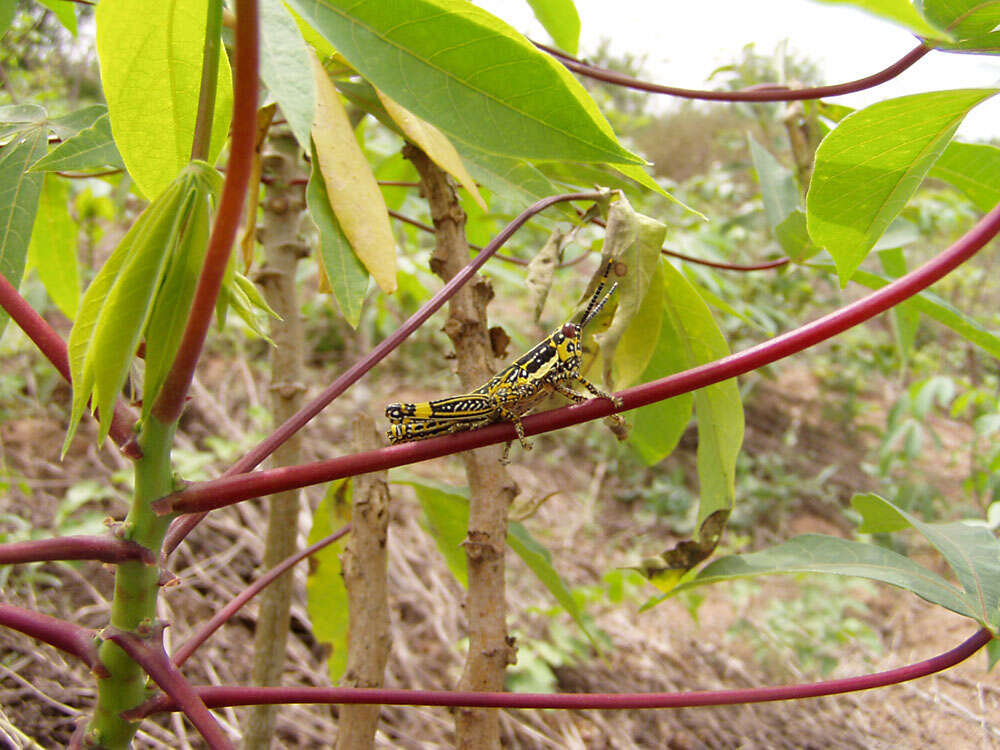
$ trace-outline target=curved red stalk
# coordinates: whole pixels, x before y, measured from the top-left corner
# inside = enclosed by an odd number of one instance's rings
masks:
[[[153,415],[162,423],[169,424],[178,419],[212,318],[231,249],[234,243],[249,182],[256,136],[256,117],[258,94],[258,18],[256,4],[253,0],[236,0],[234,94],[231,147],[226,175],[203,266],[186,327],[173,364],[152,408]]]
[[[609,694],[581,693],[495,693],[349,688],[217,687],[213,686],[197,688],[199,694],[209,708],[267,704],[365,704],[544,709],[653,709],[744,704],[826,696],[888,686],[930,675],[958,664],[977,652],[994,637],[985,627],[951,651],[911,665],[878,673],[828,681],[783,686],[679,693],[631,693]],[[177,710],[170,698],[159,697],[126,714],[128,719],[139,719],[155,713]]]
[[[118,563],[130,560],[140,560],[148,564],[154,564],[155,558],[150,550],[132,541],[123,539],[111,535],[97,536],[78,535],[0,544],[0,564],[12,564],[47,561],[92,560],[108,563]]]
[[[918,61],[932,49],[922,43],[890,66],[874,74],[852,81],[839,84],[793,89],[777,84],[763,84],[736,91],[717,91],[680,88],[643,81],[620,73],[595,66],[541,44],[534,42],[535,46],[553,56],[575,73],[598,80],[632,89],[690,99],[716,101],[769,102],[807,100],[848,94],[874,87],[886,82],[899,75]]]
[[[617,409],[606,399],[597,399],[528,416],[523,419],[525,435],[533,435],[604,417],[660,401],[744,374],[799,352],[874,317],[936,282],[974,255],[1000,231],[1000,207],[999,203],[958,241],[928,262],[879,290],[817,320],[738,353],[664,378],[627,389],[618,393],[623,405]],[[222,478],[197,484],[153,502],[157,512],[202,512],[251,498],[355,475],[404,465],[516,439],[512,423],[498,423],[479,429],[296,466]]]

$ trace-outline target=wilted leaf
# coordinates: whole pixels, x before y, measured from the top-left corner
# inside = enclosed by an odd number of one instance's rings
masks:
[[[394,122],[398,124],[406,138],[418,146],[439,167],[450,174],[467,190],[474,200],[484,211],[488,210],[487,206],[451,141],[439,130],[402,107],[386,95],[376,89],[377,94],[385,109]]]
[[[338,93],[318,60],[312,55],[313,71],[317,89],[316,119],[312,127],[315,150],[330,204],[344,233],[358,257],[384,292],[391,293],[396,290],[396,248],[384,200],[369,166],[356,141],[345,110]]]

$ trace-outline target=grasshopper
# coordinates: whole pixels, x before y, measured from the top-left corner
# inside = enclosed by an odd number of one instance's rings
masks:
[[[621,400],[603,391],[581,375],[582,330],[601,310],[618,287],[616,282],[601,298],[612,265],[610,261],[605,268],[602,278],[578,322],[568,321],[523,355],[471,393],[418,403],[394,403],[387,406],[385,412],[391,423],[386,435],[392,445],[472,429],[499,421],[513,421],[520,444],[526,451],[531,449],[520,419],[553,392],[558,392],[576,403],[584,401],[589,397],[574,390],[570,384],[580,383],[593,396],[610,400],[617,406],[621,406]],[[510,446],[508,442],[500,462],[507,463]]]

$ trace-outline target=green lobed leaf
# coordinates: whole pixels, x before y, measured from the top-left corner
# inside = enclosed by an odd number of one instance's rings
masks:
[[[310,151],[310,133],[314,117],[316,93],[307,46],[294,19],[281,0],[261,0],[259,8],[261,33],[260,38],[260,73],[262,81],[277,102],[295,138],[304,151]]]
[[[60,139],[67,140],[93,125],[99,118],[107,113],[107,106],[103,104],[94,104],[86,106],[62,116],[48,120],[48,126]]]
[[[744,434],[744,415],[737,382],[733,379],[697,390],[694,395],[698,427],[698,445],[697,462],[700,488],[699,527],[714,511],[732,509],[735,495],[735,464]],[[663,327],[668,323],[680,334],[684,370],[729,355],[729,348],[708,307],[685,277],[671,263],[663,263],[666,307]]]
[[[943,42],[940,47],[968,50],[978,50],[994,52],[1000,50],[1000,3],[977,0],[921,0],[920,4],[924,14],[928,21],[948,30],[954,39],[953,43]]]
[[[124,164],[112,137],[109,114],[105,113],[89,126],[59,145],[31,167],[32,171],[84,170],[104,167],[110,167],[124,169]]]
[[[29,103],[25,104],[14,104],[0,106],[0,139],[20,131],[29,130],[45,124],[47,115],[45,108],[37,104]]]
[[[973,617],[983,624],[995,629],[1000,625],[1000,543],[983,524],[964,521],[936,523],[926,523],[873,493],[854,495],[851,504],[865,519],[858,532],[869,533],[873,530],[894,530],[911,526],[921,534],[940,552],[962,586],[970,609],[976,613]]]
[[[358,326],[369,283],[369,274],[350,246],[329,203],[325,184],[317,168],[318,160],[313,158],[313,167],[307,187],[306,196],[309,213],[319,232],[319,259],[344,318],[354,328]]]
[[[912,297],[913,307],[921,313],[950,328],[964,338],[995,357],[1000,358],[1000,337],[947,301],[932,292],[925,290]],[[893,279],[860,269],[854,274],[853,281],[871,289],[879,289],[890,283]],[[816,264],[813,267],[833,272],[834,268],[830,265]]]
[[[865,578],[890,584],[909,591],[932,603],[938,604],[959,614],[976,619],[976,615],[963,593],[940,576],[898,553],[884,547],[819,534],[808,534],[795,537],[772,548],[752,553],[724,557],[712,562],[694,576],[682,582],[667,594],[652,598],[642,606],[643,611],[678,593],[711,583],[778,573],[822,573]]]
[[[545,29],[558,47],[571,55],[576,55],[578,51],[580,28],[580,19],[573,0],[527,0],[536,18]]]
[[[47,146],[46,128],[36,127],[24,131],[0,150],[0,272],[13,287],[18,288],[22,279],[29,245],[43,183],[43,174],[28,173],[29,166],[45,154]],[[6,326],[9,316],[0,308],[0,335]]]
[[[648,405],[632,412],[633,425],[629,435],[630,443],[646,465],[651,466],[659,462],[675,449],[691,418],[694,401],[694,393],[686,393],[667,400]],[[641,377],[641,382],[649,382],[683,370],[687,367],[687,361],[683,355],[684,345],[681,331],[675,327],[670,316],[661,314],[661,322],[655,348],[647,366]],[[660,292],[661,304],[665,304],[664,268],[658,269]],[[667,265],[668,261],[662,259],[660,265]]]
[[[66,181],[52,175],[45,175],[28,253],[29,262],[36,270],[50,297],[59,309],[71,320],[75,319],[81,293],[77,253],[77,236],[79,228],[69,212],[69,190]]]
[[[786,167],[765,148],[759,144],[752,135],[748,135],[749,148],[761,191],[767,224],[770,229],[776,232],[778,226],[800,207],[799,189],[792,171]]]
[[[945,181],[964,193],[983,212],[989,211],[1000,202],[1000,147],[984,144],[970,144],[953,141],[947,147],[931,170],[928,176]]]
[[[969,110],[996,93],[998,89],[967,89],[918,94],[880,102],[849,115],[822,141],[816,154],[816,164],[807,199],[807,223],[809,234],[816,244],[827,249],[834,258],[843,287],[926,175]]]
[[[642,163],[605,131],[607,123],[585,90],[563,66],[539,51],[504,22],[463,0],[413,0],[406,5],[406,22],[401,22],[397,5],[371,0],[292,0],[292,6],[344,56],[366,79],[405,108],[454,137],[490,152],[524,158]]]
[[[63,452],[68,448],[83,412],[92,395],[96,392],[94,407],[100,409],[101,423],[100,440],[107,436],[115,400],[123,385],[144,327],[157,285],[169,258],[169,250],[191,202],[191,170],[181,175],[144,210],[94,278],[84,295],[68,341],[68,355],[73,387],[73,405]]]
[[[101,77],[116,144],[130,175],[145,196],[152,199],[165,189],[190,161],[199,95],[208,0],[176,0],[166,3],[155,0],[102,0],[96,10],[98,55],[100,59]],[[228,59],[224,51],[220,55],[215,109],[208,161],[215,162],[227,138],[232,107],[232,79]]]
[[[819,0],[828,4],[837,5],[852,5],[870,13],[898,24],[908,29],[917,35],[934,39],[947,39],[948,35],[945,30],[945,25],[934,25],[933,19],[929,14],[926,18],[918,12],[910,0]]]
[[[170,254],[144,333],[146,344],[142,415],[146,418],[159,393],[174,359],[188,320],[191,305],[203,266],[209,238],[211,215],[210,204],[211,192],[207,184],[197,184],[184,232]]]
[[[306,587],[306,603],[314,637],[331,648],[326,662],[331,682],[337,684],[347,666],[347,642],[349,619],[348,597],[341,573],[340,557],[346,545],[346,539],[341,539],[327,546],[312,556]],[[341,479],[331,483],[314,513],[307,543],[312,545],[331,535],[350,522],[353,486],[350,479]]]
[[[658,194],[691,213],[706,221],[709,219],[701,212],[689,206],[678,198],[667,191],[647,172],[645,167],[637,164],[612,164],[612,169],[634,182]]]

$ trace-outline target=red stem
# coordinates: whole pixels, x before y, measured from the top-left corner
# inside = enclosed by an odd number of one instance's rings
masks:
[[[234,88],[234,102],[231,145],[227,171],[204,262],[187,324],[174,361],[152,409],[153,415],[162,423],[169,424],[178,420],[212,318],[231,249],[234,243],[251,174],[256,133],[256,117],[258,93],[258,18],[255,0],[236,0]]]
[[[235,750],[235,747],[209,712],[198,692],[181,674],[166,654],[162,644],[162,625],[157,625],[149,638],[141,638],[134,634],[110,626],[102,631],[102,637],[116,644],[141,666],[165,693],[171,698],[199,732],[212,750]]]
[[[15,287],[0,273],[0,305],[10,316],[68,383],[71,379],[66,343],[58,334],[19,293]],[[120,448],[123,454],[134,459],[142,458],[132,427],[139,418],[121,402],[116,402],[109,435]]]
[[[657,402],[744,374],[799,352],[874,317],[935,283],[974,255],[1000,231],[1000,207],[999,203],[958,241],[930,261],[884,287],[817,320],[743,351],[706,364],[619,392],[623,405],[618,409],[607,399],[597,399],[528,416],[523,419],[524,434],[533,435],[604,417]],[[513,424],[505,422],[478,429],[292,467],[286,467],[194,484],[183,490],[155,501],[153,505],[157,512],[200,512],[226,506],[243,500],[359,474],[386,469],[516,439]]]
[[[782,686],[680,693],[632,693],[610,694],[578,693],[500,693],[349,688],[218,687],[214,686],[196,688],[206,705],[212,708],[268,704],[366,704],[543,709],[629,709],[676,708],[744,704],[825,696],[883,687],[930,675],[958,664],[977,652],[993,638],[993,634],[984,627],[951,651],[908,666],[872,674],[822,682]],[[155,713],[176,710],[175,704],[167,697],[158,697],[125,714],[128,719],[140,719]]]
[[[132,541],[118,538],[110,535],[102,536],[86,536],[80,535],[0,544],[0,564],[12,564],[51,561],[82,560],[93,560],[108,563],[119,563],[131,560],[140,560],[148,564],[155,564],[155,557],[150,550]]]
[[[307,558],[349,533],[351,526],[348,524],[335,533],[288,557],[250,585],[224,607],[216,612],[209,621],[205,622],[173,655],[172,661],[178,668],[223,624],[227,621],[243,606],[267,586],[300,561]]]
[[[93,670],[105,672],[98,659],[96,635],[94,631],[64,620],[13,605],[0,603],[0,625],[23,633],[63,651],[80,659]]]
[[[847,94],[875,87],[896,77],[913,65],[932,49],[922,43],[890,66],[870,76],[839,84],[794,89],[777,84],[764,84],[737,91],[719,91],[690,89],[668,86],[640,80],[584,62],[534,41],[535,46],[552,55],[573,72],[598,80],[632,89],[690,99],[719,101],[770,102],[816,99]]]
[[[391,352],[418,328],[482,267],[485,263],[517,230],[533,216],[556,203],[577,200],[593,201],[601,199],[601,192],[584,192],[553,196],[537,201],[503,229],[470,263],[420,308],[398,329],[342,374],[299,412],[289,419],[223,474],[221,478],[230,478],[250,471],[268,457],[273,451]],[[168,556],[204,516],[199,514],[174,521],[164,539],[163,554]]]

